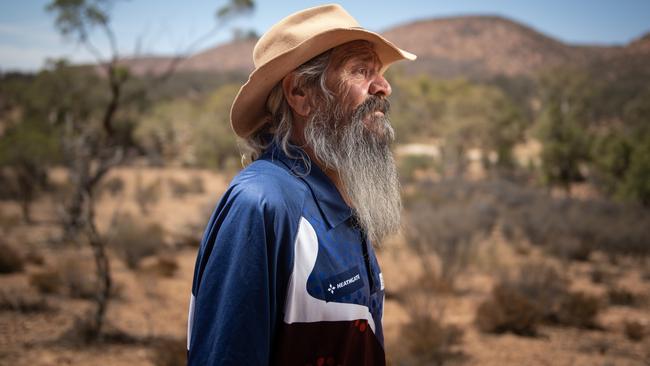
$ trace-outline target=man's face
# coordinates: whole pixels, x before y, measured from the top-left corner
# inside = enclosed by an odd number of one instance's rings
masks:
[[[331,62],[327,77],[327,87],[334,92],[346,117],[351,117],[355,111],[363,113],[361,117],[366,128],[381,138],[387,133],[383,122],[388,111],[388,103],[385,98],[391,94],[391,86],[381,73],[382,64],[369,43],[361,41],[349,43],[334,49],[331,58]],[[361,107],[361,111],[356,110]]]

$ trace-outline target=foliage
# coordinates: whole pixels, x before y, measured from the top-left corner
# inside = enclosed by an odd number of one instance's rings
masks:
[[[422,260],[426,260],[429,253],[435,253],[440,260],[440,280],[447,283],[453,289],[453,282],[459,272],[468,265],[475,251],[476,243],[491,232],[496,222],[496,207],[492,205],[482,197],[471,196],[462,191],[463,187],[454,182],[444,182],[437,184],[424,184],[419,187],[418,197],[405,197],[405,232],[407,240],[412,247],[421,254]],[[424,263],[425,268],[431,268],[430,264]]]
[[[197,100],[187,99],[178,99],[167,102],[158,103],[143,119],[136,132],[136,137],[144,147],[149,155],[154,157],[158,156],[164,161],[176,160],[188,165],[216,168],[227,168],[237,164],[239,158],[236,140],[230,128],[229,119],[230,105],[240,87],[236,84],[225,84],[206,97],[202,97]]]
[[[562,187],[568,191],[571,184],[584,178],[580,168],[589,159],[589,140],[586,135],[586,131],[589,115],[589,106],[594,92],[588,76],[578,70],[564,69],[550,71],[540,77],[539,86],[539,92],[542,105],[537,122],[538,136],[543,145],[542,156],[542,170],[544,182],[550,186],[557,185]]]
[[[596,249],[612,257],[623,255],[648,256],[650,249],[647,239],[650,235],[650,212],[633,204],[620,203],[602,199],[590,199],[552,198],[545,192],[537,189],[523,187],[509,181],[497,179],[472,182],[457,179],[431,183],[422,182],[404,195],[405,217],[405,232],[410,243],[426,253],[446,253],[438,248],[448,243],[453,246],[447,253],[457,253],[459,259],[464,258],[460,253],[467,253],[466,244],[485,237],[497,223],[511,240],[523,240],[545,248],[548,252],[561,258],[584,260]],[[464,261],[453,260],[453,255],[442,265],[454,267],[454,263],[468,263]]]
[[[478,328],[485,332],[497,333],[510,332],[520,335],[533,336],[537,334],[537,326],[543,322],[568,326],[581,327],[596,327],[595,318],[602,308],[602,304],[598,297],[580,292],[570,292],[568,280],[559,272],[557,268],[543,262],[532,262],[523,264],[515,276],[506,276],[494,287],[490,298],[486,299],[479,307],[476,314],[476,321]]]
[[[491,151],[496,155],[495,161],[484,160],[487,166],[511,167],[513,163],[512,147],[523,138],[525,124],[520,107],[509,97],[497,87],[483,84],[475,84],[465,80],[433,80],[425,76],[414,78],[405,78],[395,74],[393,82],[396,91],[392,98],[393,106],[391,117],[400,141],[412,141],[418,138],[438,138],[445,142],[442,150],[444,166],[453,171],[462,171],[466,152],[472,148],[481,148],[487,157]]]

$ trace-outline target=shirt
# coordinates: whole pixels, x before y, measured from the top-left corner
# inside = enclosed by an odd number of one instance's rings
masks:
[[[334,184],[315,163],[308,169],[300,157],[303,151],[296,149],[288,156],[275,145],[238,174],[225,192],[213,213],[205,230],[196,260],[189,311],[187,344],[189,365],[385,365],[382,326],[384,291],[383,280],[372,245],[355,222],[351,208],[345,203]]]

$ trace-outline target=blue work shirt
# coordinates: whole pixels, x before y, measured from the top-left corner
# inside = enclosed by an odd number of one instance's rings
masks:
[[[236,176],[214,210],[203,236],[195,266],[188,322],[188,365],[384,365],[385,361],[381,323],[384,297],[383,281],[373,248],[355,222],[351,208],[345,203],[334,184],[315,163],[308,170],[302,159],[294,157],[305,153],[295,148],[288,157],[280,148],[273,146]]]

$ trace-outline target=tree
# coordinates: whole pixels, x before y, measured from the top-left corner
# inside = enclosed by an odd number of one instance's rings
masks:
[[[61,34],[79,43],[90,52],[103,72],[103,81],[98,85],[107,89],[107,97],[96,109],[99,114],[76,115],[74,109],[62,111],[63,131],[62,138],[65,160],[68,164],[73,193],[66,207],[67,217],[64,225],[66,236],[72,238],[84,232],[93,250],[99,283],[95,312],[87,324],[89,339],[94,340],[100,336],[111,289],[111,279],[109,259],[106,253],[106,241],[97,230],[94,219],[94,193],[99,183],[113,167],[123,163],[136,152],[132,137],[136,122],[133,114],[143,107],[148,90],[171,76],[180,62],[198,45],[223,26],[225,22],[241,14],[253,10],[252,0],[231,0],[217,11],[217,22],[215,27],[174,58],[166,71],[161,76],[146,84],[135,83],[127,67],[120,63],[117,40],[110,24],[110,11],[113,4],[111,0],[54,0],[45,8],[55,15],[55,24]],[[107,38],[110,46],[110,55],[105,57],[93,42],[94,32],[97,28]]]
[[[570,195],[571,184],[584,178],[580,168],[589,162],[590,142],[588,136],[588,125],[592,119],[590,106],[596,92],[595,86],[590,84],[589,76],[579,70],[565,69],[556,69],[542,75],[539,82],[540,97],[542,105],[537,124],[537,132],[543,146],[541,155],[543,180],[549,186],[561,186]]]
[[[622,113],[617,119],[619,123],[594,136],[594,145],[592,156],[594,174],[593,181],[607,194],[625,200],[637,202],[650,207],[650,135],[650,88],[642,91],[618,108]]]
[[[433,80],[425,76],[415,78],[402,78],[393,82],[400,84],[393,99],[394,111],[391,115],[398,135],[403,140],[426,137],[440,139],[442,144],[442,161],[445,171],[452,175],[459,175],[463,173],[467,164],[467,152],[473,148],[480,149],[483,156],[496,155],[495,161],[484,159],[485,168],[495,167],[504,170],[511,169],[514,165],[512,151],[514,145],[522,139],[525,126],[523,114],[511,98],[498,88],[493,86],[472,83],[463,79],[451,80]]]

